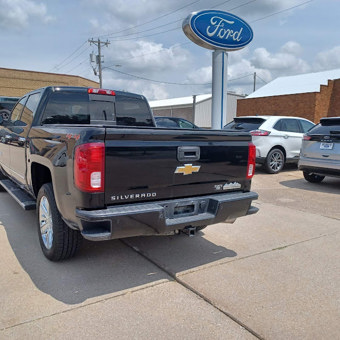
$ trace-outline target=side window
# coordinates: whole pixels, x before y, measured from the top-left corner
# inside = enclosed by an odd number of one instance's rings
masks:
[[[27,97],[23,97],[16,105],[13,110],[10,119],[11,123],[13,124],[20,119],[22,111],[23,111],[24,106],[27,99]]]
[[[300,120],[300,122],[302,129],[303,133],[305,133],[309,131],[314,125],[313,123],[303,120]]]
[[[288,132],[292,132],[299,133],[301,132],[300,129],[299,125],[298,120],[294,119],[280,119],[274,126],[274,128],[279,131]]]
[[[159,127],[165,127],[174,128],[178,128],[176,122],[171,119],[161,117],[163,118],[157,118],[156,121],[156,125]]]
[[[188,121],[182,120],[180,118],[179,123],[178,121],[180,127],[186,129],[186,128],[190,129],[194,128],[194,125]]]
[[[37,93],[30,95],[26,103],[26,105],[23,111],[23,113],[20,120],[21,120],[22,124],[20,125],[29,125],[32,123],[35,111],[38,105],[41,95],[41,93]]]

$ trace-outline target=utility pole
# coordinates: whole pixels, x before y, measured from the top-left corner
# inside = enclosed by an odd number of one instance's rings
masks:
[[[254,76],[253,87],[253,92],[255,92],[256,88],[256,72],[254,72]]]
[[[100,88],[102,88],[102,63],[101,46],[104,45],[108,47],[108,45],[111,43],[107,40],[106,42],[101,42],[99,38],[97,39],[99,40],[90,39],[87,41],[91,44],[89,45],[94,44],[98,49],[98,55],[94,56],[96,57],[94,61],[93,59],[94,55],[92,53],[90,56],[90,61],[92,62],[96,62],[96,64],[98,67],[98,74],[99,78]],[[92,65],[94,73],[96,76],[97,74],[97,70]]]

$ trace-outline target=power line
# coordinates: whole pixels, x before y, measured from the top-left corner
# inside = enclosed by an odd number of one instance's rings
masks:
[[[315,0],[310,0],[288,8],[271,14],[266,16],[259,19],[257,19],[251,22],[252,23],[263,20],[272,16],[285,12],[290,10],[304,5],[313,1]]]
[[[67,60],[71,57],[83,47],[87,42],[86,40],[82,45],[81,45],[73,52],[61,62],[55,66],[50,70],[50,72],[55,69],[57,69]]]
[[[165,84],[170,85],[177,85],[186,86],[190,86],[194,85],[201,86],[211,85],[211,83],[196,84],[190,83],[179,83],[175,82],[161,81],[148,78],[140,76],[135,75],[117,70],[110,67],[105,67],[105,69],[109,69],[115,72],[125,75],[143,80],[152,82]]]
[[[161,34],[170,32],[171,31],[178,30],[182,28],[182,25],[179,26],[175,28],[162,31],[158,32],[148,35],[140,36],[138,37],[139,34],[155,30],[162,27],[172,25],[170,24],[178,23],[182,22],[185,18],[184,16],[183,18],[172,21],[165,24],[160,25],[141,31],[134,33],[125,34],[120,36],[116,36],[112,41],[122,41],[138,39],[149,37]],[[231,11],[240,8],[256,1],[258,0],[252,0],[245,3],[229,9],[227,9],[227,11]],[[217,7],[222,5],[223,4],[230,2],[232,0],[228,0],[212,7]],[[126,38],[126,36],[136,36],[131,38]],[[125,31],[129,29],[124,30]]]

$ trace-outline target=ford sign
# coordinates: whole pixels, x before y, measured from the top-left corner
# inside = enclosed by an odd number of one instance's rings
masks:
[[[232,14],[223,11],[215,10],[204,10],[199,12],[195,12],[189,15],[183,22],[182,28],[187,37],[195,43],[205,48],[214,50],[219,49],[230,51],[241,49],[251,42],[253,38],[253,32],[250,26],[242,19]]]

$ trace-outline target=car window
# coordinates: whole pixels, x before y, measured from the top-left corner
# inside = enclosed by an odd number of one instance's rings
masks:
[[[159,127],[165,127],[174,128],[178,128],[178,127],[177,123],[173,120],[169,118],[161,117],[155,117],[156,121],[156,125]]]
[[[309,135],[313,134],[318,135],[322,135],[331,134],[340,135],[340,118],[338,119],[321,119],[321,122],[313,127],[308,133]]]
[[[265,119],[261,118],[249,118],[235,117],[233,121],[224,126],[224,129],[240,130],[248,132],[253,130],[257,130],[265,121]]]
[[[298,120],[294,119],[281,119],[274,125],[274,129],[285,132],[292,132],[299,133],[301,132],[300,129],[299,125]]]
[[[144,99],[126,96],[120,96],[116,95],[116,117],[117,125],[138,126],[154,126],[151,113],[149,107]]]
[[[27,99],[27,97],[25,96],[17,103],[12,112],[10,119],[11,123],[13,123],[13,124],[20,119],[22,111],[23,111],[24,106]]]
[[[192,129],[195,128],[194,124],[193,124],[190,122],[183,119],[179,119],[178,122],[178,126],[179,124],[180,128],[188,129]]]
[[[315,124],[312,123],[308,121],[304,120],[299,120],[300,123],[302,128],[303,133],[305,133],[309,131]]]
[[[84,92],[64,91],[58,91],[51,94],[43,114],[42,124],[90,124],[91,121],[96,120],[109,120],[113,121],[114,113],[114,105],[113,101],[91,100],[88,93]]]
[[[23,124],[21,125],[28,125],[32,123],[36,108],[37,108],[41,95],[40,91],[39,93],[36,93],[29,96],[27,101],[21,117],[20,120]]]

